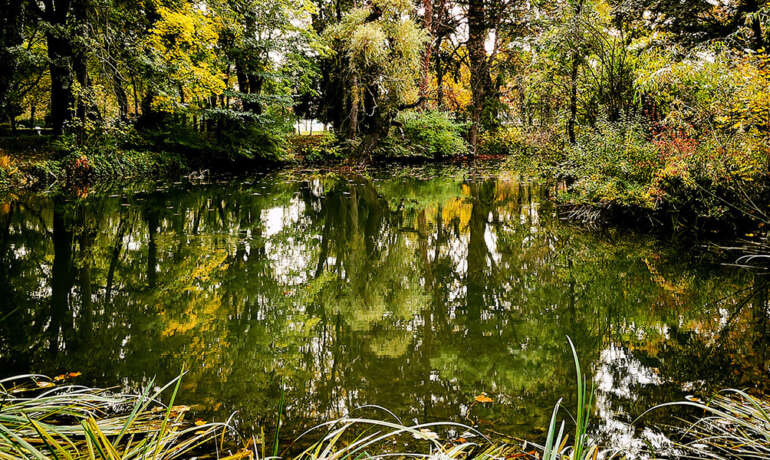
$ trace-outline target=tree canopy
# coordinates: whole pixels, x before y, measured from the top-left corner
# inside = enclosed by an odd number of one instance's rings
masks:
[[[689,65],[706,68],[714,61],[726,62],[730,76],[746,70],[756,93],[766,91],[766,52],[770,31],[770,2],[758,0],[741,0],[685,2],[662,0],[560,0],[555,2],[506,0],[149,0],[3,0],[4,15],[0,24],[0,55],[9,70],[0,77],[0,111],[12,130],[20,124],[48,126],[55,136],[73,136],[81,143],[91,134],[120,133],[135,129],[155,147],[217,152],[230,157],[282,158],[286,153],[285,137],[298,119],[314,119],[329,125],[350,154],[365,158],[377,150],[381,140],[399,132],[399,113],[407,110],[448,112],[456,122],[467,122],[464,136],[472,153],[477,153],[505,126],[549,126],[570,145],[605,121],[616,123],[633,118],[657,124],[663,102],[648,88],[671,75],[670,70]],[[768,125],[761,102],[751,102],[738,80],[724,82],[745,96],[731,94],[730,127],[738,116],[764,137]]]

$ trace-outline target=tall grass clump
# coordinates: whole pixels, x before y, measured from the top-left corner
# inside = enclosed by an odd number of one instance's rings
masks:
[[[588,389],[586,377],[582,372],[577,352],[571,339],[567,336],[576,370],[576,389],[577,405],[576,414],[573,419],[575,423],[574,441],[572,447],[567,447],[568,437],[565,433],[565,422],[560,423],[558,434],[556,430],[557,418],[561,403],[561,399],[555,404],[547,434],[546,442],[543,448],[543,460],[569,459],[573,460],[596,459],[599,453],[598,446],[593,443],[588,434],[588,422],[593,400],[593,388]]]
[[[326,429],[327,433],[317,442],[300,454],[296,459],[305,460],[332,460],[389,457],[402,458],[427,458],[440,460],[472,458],[486,460],[506,458],[512,453],[519,450],[506,445],[495,445],[481,433],[473,428],[463,424],[448,422],[438,422],[410,425],[404,425],[398,418],[393,422],[363,418],[344,418],[319,425],[299,437],[305,436],[311,431]],[[440,441],[439,435],[433,431],[441,428],[465,430],[484,439],[479,443],[462,440],[456,443]],[[408,450],[401,450],[396,446],[401,446]]]
[[[198,453],[220,456],[228,426],[224,423],[184,422],[187,406],[174,406],[182,375],[153,393],[154,381],[150,382],[140,394],[134,394],[60,383],[53,379],[38,375],[23,375],[0,380],[0,459],[66,460],[75,459],[104,460],[127,459],[163,459],[188,458]],[[158,399],[168,389],[172,389],[169,405],[163,405]]]
[[[694,408],[701,414],[693,421],[688,422],[686,427],[678,429],[680,440],[674,445],[682,450],[687,458],[716,459],[770,459],[770,402],[748,394],[742,390],[730,389],[717,394],[706,402],[694,398],[690,400],[659,405],[645,412],[642,416],[653,410],[665,407],[687,407]]]

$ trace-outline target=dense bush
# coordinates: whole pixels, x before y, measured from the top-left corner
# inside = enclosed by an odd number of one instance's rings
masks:
[[[299,135],[291,138],[291,143],[294,153],[298,155],[306,162],[319,162],[335,160],[342,158],[342,150],[340,146],[339,141],[334,133],[329,131],[326,131],[316,135]]]
[[[553,166],[553,172],[556,177],[567,181],[571,186],[569,199],[582,202],[613,202],[650,207],[655,205],[649,194],[649,184],[660,161],[655,146],[647,139],[644,127],[635,121],[626,123],[600,123],[595,130],[587,130],[579,135],[576,144],[568,147],[565,152],[565,160]]]
[[[387,137],[382,143],[376,153],[377,156],[393,158],[422,158],[437,159],[467,154],[467,146],[463,138],[467,125],[456,121],[449,113],[437,111],[404,111],[399,113]]]
[[[257,117],[239,118],[222,115],[219,119],[214,121],[203,131],[185,122],[173,118],[165,120],[141,131],[142,137],[152,149],[177,152],[202,165],[210,165],[213,160],[229,162],[240,162],[244,160],[263,160],[274,162],[286,160],[289,152],[287,148],[289,137],[293,130],[291,120],[282,112],[269,108]]]
[[[81,182],[96,179],[109,179],[143,177],[171,173],[171,172],[180,173],[188,169],[187,161],[179,154],[172,152],[157,152],[129,150],[103,153],[95,152],[86,154],[74,152],[62,159],[61,163],[66,173],[67,180],[71,182]]]
[[[174,171],[183,171],[188,169],[186,159],[177,152],[156,152],[148,149],[147,140],[127,124],[115,123],[75,127],[52,143],[54,158],[33,164],[29,173],[43,183],[61,179],[63,175],[69,182],[80,182],[96,179],[125,178],[162,174]]]
[[[639,53],[635,66],[634,97],[636,108],[618,118],[606,114],[589,123],[584,121],[576,127],[576,142],[570,144],[562,127],[563,116],[543,130],[547,142],[535,141],[530,133],[534,128],[509,128],[482,139],[482,153],[511,153],[511,161],[517,169],[525,168],[566,185],[559,197],[564,203],[637,211],[641,208],[668,220],[687,220],[691,223],[706,221],[730,224],[748,214],[761,214],[755,203],[766,203],[770,197],[770,117],[770,59],[765,52],[744,52],[716,47],[685,51],[681,49],[650,46]],[[558,141],[548,134],[559,129]]]
[[[508,162],[521,172],[533,175],[551,175],[553,166],[564,160],[565,140],[551,127],[524,128],[516,126],[508,126],[492,132],[487,132],[481,135],[479,141],[478,154],[482,156],[497,156],[504,155],[509,156]]]
[[[687,131],[668,128],[652,127],[637,120],[612,123],[599,123],[594,130],[585,130],[578,138],[576,143],[565,148],[561,157],[529,156],[530,160],[539,158],[539,171],[546,177],[564,182],[567,186],[559,197],[561,201],[572,204],[611,206],[617,208],[641,208],[691,222],[707,220],[717,223],[729,223],[752,212],[752,203],[764,202],[769,189],[768,172],[770,165],[770,152],[767,145],[757,141],[756,137],[745,133],[729,134],[712,132],[710,136],[692,136]]]
[[[523,128],[518,126],[506,127],[493,131],[482,133],[479,138],[478,153],[482,155],[496,156],[499,155],[506,155],[527,149],[526,135]]]

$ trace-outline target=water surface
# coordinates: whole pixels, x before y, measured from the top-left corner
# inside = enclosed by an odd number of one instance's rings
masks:
[[[540,440],[557,399],[574,405],[574,369],[565,338],[569,334],[597,388],[596,430],[606,439],[618,442],[634,430],[627,423],[655,404],[728,386],[767,386],[769,326],[765,280],[720,264],[694,248],[677,246],[622,230],[590,231],[562,222],[540,187],[513,174],[488,169],[444,166],[361,172],[291,171],[217,182],[30,195],[0,204],[0,365],[3,375],[32,371],[54,375],[68,371],[82,371],[79,383],[136,388],[150,381],[168,382],[187,366],[181,397],[202,417],[221,420],[234,412],[241,430],[273,430],[282,393],[286,402],[280,437],[288,441],[307,428],[369,404],[383,405],[406,422],[450,420],[473,424],[488,432]],[[653,413],[647,421],[668,421],[669,415]],[[484,392],[493,403],[473,403]]]

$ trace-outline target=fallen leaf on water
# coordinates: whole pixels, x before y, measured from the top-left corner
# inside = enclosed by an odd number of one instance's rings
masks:
[[[532,456],[533,458],[536,454],[536,451],[532,451],[519,453],[507,455],[505,459],[517,458],[528,457]]]
[[[245,458],[251,458],[253,457],[253,453],[249,450],[244,449],[230,456],[221,458],[220,460],[235,460]]]
[[[487,394],[482,393],[474,398],[476,402],[483,403],[489,403],[493,402],[493,399],[486,395]]]
[[[62,381],[71,378],[77,377],[82,375],[82,373],[80,372],[68,372],[70,373],[65,373],[58,375],[53,378],[54,381]]]
[[[176,405],[171,408],[172,411],[177,412],[185,412],[190,410],[190,407],[185,405]]]

